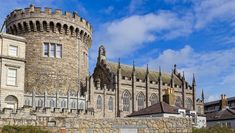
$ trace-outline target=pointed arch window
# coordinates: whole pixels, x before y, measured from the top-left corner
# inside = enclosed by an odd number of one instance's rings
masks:
[[[123,111],[128,111],[129,113],[130,109],[130,93],[127,91],[126,90],[123,94]]]
[[[138,110],[140,110],[144,108],[145,95],[144,97],[144,95],[141,91],[137,97],[137,102]]]
[[[114,98],[110,97],[108,102],[108,106],[110,111],[113,111],[113,99]]]
[[[80,109],[84,109],[84,103],[82,101],[80,104]]]
[[[38,101],[38,107],[43,107],[43,101],[44,100],[40,99]]]
[[[71,105],[71,109],[72,107],[73,109],[76,108],[76,102],[74,100]]]
[[[66,101],[64,100],[62,101],[61,102],[61,108],[66,108]]]
[[[55,103],[54,100],[50,100],[50,106],[51,108],[55,107]]]
[[[156,94],[152,94],[150,98],[150,104],[152,105],[159,102],[159,99],[157,95]]]
[[[190,110],[192,109],[193,103],[191,99],[189,98],[187,98],[186,101],[186,108]]]
[[[179,107],[182,107],[182,100],[180,96],[177,96],[176,99],[175,105]]]
[[[102,109],[102,99],[100,95],[97,97],[97,109]]]

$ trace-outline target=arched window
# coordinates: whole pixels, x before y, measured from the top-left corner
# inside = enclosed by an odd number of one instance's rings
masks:
[[[50,106],[51,108],[55,107],[55,103],[54,100],[50,100]]]
[[[56,26],[58,33],[61,33],[61,24],[59,23],[57,23]]]
[[[84,109],[84,103],[82,101],[80,104],[80,109]],[[102,105],[101,104],[101,106],[102,106]]]
[[[70,35],[73,36],[74,34],[74,27],[72,26],[70,26]]]
[[[179,107],[182,107],[182,100],[180,96],[177,96],[176,99],[175,105]]]
[[[129,113],[130,109],[130,93],[128,91],[124,91],[123,94],[123,111],[128,111]]]
[[[50,22],[50,30],[53,32],[55,32],[55,27],[53,22]]]
[[[110,97],[108,102],[108,106],[110,111],[113,111],[113,99],[114,98]]]
[[[159,98],[156,94],[152,94],[150,98],[150,104],[152,105],[159,102]]]
[[[186,108],[190,110],[192,109],[192,103],[193,103],[191,99],[189,98],[187,98],[186,101]]]
[[[43,101],[44,100],[40,99],[38,101],[38,107],[43,107]]]
[[[140,92],[137,97],[137,102],[138,110],[145,108],[144,107],[145,96],[144,95],[142,92]]]
[[[66,108],[66,101],[64,100],[62,101],[61,102],[61,108]]]
[[[37,31],[41,31],[41,26],[39,21],[36,21],[36,27]]]
[[[29,22],[30,28],[31,29],[29,30],[34,31],[34,25],[32,21]]]
[[[68,32],[68,26],[65,24],[63,27],[64,32],[67,36]]]
[[[10,95],[6,97],[5,100],[6,105],[8,108],[17,109],[18,107],[18,100],[15,96],[11,95]]]
[[[27,32],[28,32],[28,26],[26,22],[23,22],[24,31]]]
[[[73,101],[71,105],[72,108],[76,108],[76,102]]]
[[[97,109],[102,109],[102,99],[100,95],[97,97]]]
[[[43,30],[46,31],[47,31],[47,22],[45,21],[43,21]]]
[[[22,27],[21,23],[18,23],[19,34],[20,33],[23,31],[23,27]]]
[[[198,113],[201,114],[202,114],[202,110],[200,106],[198,106]]]

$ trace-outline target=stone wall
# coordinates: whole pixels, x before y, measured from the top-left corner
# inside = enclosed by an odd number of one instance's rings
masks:
[[[80,133],[84,133],[88,132],[95,133],[119,133],[124,130],[129,129],[135,130],[139,133],[154,133],[158,132],[162,133],[173,132],[191,132],[192,128],[191,119],[185,118],[118,118],[108,119],[110,118],[102,119],[98,119],[90,118],[93,116],[88,114],[90,113],[81,112],[78,114],[62,112],[54,112],[52,113],[48,110],[41,112],[33,112],[25,109],[16,113],[9,112],[9,110],[5,110],[5,112],[0,115],[1,119],[0,120],[0,127],[3,127],[5,125],[30,125],[42,127],[47,128],[52,131],[58,132],[62,130],[75,132]]]
[[[92,36],[92,29],[90,24],[85,20],[77,15],[77,13],[70,13],[66,11],[64,15],[61,10],[56,10],[54,13],[51,9],[47,8],[43,11],[40,7],[37,7],[32,5],[28,8],[15,10],[11,12],[8,16],[6,20],[6,29],[7,33],[11,34],[25,37],[27,41],[26,50],[25,82],[25,92],[31,92],[35,88],[38,93],[43,93],[46,88],[49,94],[51,94],[54,88],[58,88],[62,93],[66,93],[69,89],[75,92],[79,90],[81,86],[84,86],[86,76],[88,76],[88,51],[91,46]],[[45,56],[43,50],[43,43],[54,43],[62,45],[62,57]],[[48,51],[51,51],[50,47]]]

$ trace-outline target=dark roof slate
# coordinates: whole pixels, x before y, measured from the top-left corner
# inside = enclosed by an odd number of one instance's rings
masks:
[[[128,115],[128,117],[138,116],[147,115],[159,114],[164,113],[174,114],[178,114],[178,110],[179,108],[175,106],[171,106],[168,104],[164,102],[159,102],[157,103],[152,105],[148,107],[132,113],[133,114]]]
[[[207,121],[213,121],[222,120],[235,119],[235,110],[233,109],[225,108],[227,109],[223,109],[219,111],[208,113],[207,114],[206,113]]]

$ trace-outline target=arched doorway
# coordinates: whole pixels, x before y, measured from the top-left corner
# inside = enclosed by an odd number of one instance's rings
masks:
[[[14,110],[18,108],[18,100],[15,96],[11,95],[10,95],[5,98],[6,108],[12,108]]]

